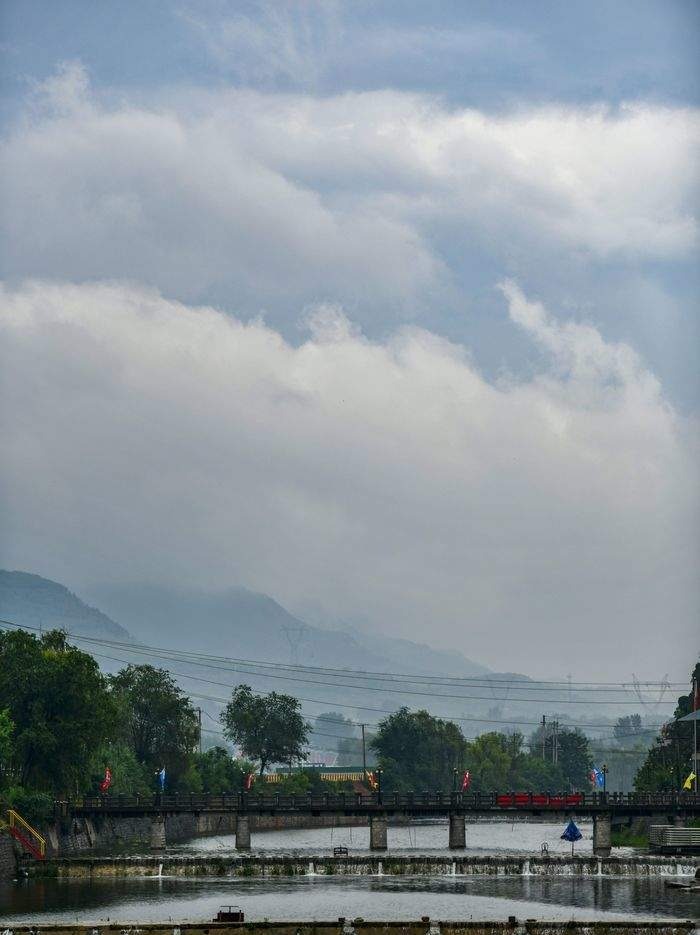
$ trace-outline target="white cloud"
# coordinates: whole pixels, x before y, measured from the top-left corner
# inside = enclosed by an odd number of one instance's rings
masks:
[[[572,664],[594,675],[632,671],[659,676],[657,659],[680,677],[696,639],[698,550],[695,427],[666,404],[660,386],[629,346],[606,343],[593,327],[557,321],[510,283],[503,286],[513,322],[542,346],[547,362],[530,379],[485,380],[463,348],[419,328],[402,328],[382,343],[365,339],[336,306],[309,312],[311,335],[296,348],[260,321],[244,324],[211,308],[182,306],[143,288],[116,283],[75,285],[36,282],[3,292],[2,303],[3,565],[33,569],[76,584],[97,579],[184,580],[209,587],[239,583],[268,592],[292,606],[316,602],[336,617],[367,619],[385,631],[457,646],[475,659],[549,675]]]
[[[4,268],[13,277],[39,276],[80,280],[119,277],[140,281],[186,301],[209,300],[246,315],[272,310],[279,322],[310,302],[340,302],[364,322],[416,317],[426,307],[464,308],[471,298],[455,285],[465,261],[485,255],[506,270],[517,255],[520,267],[574,255],[630,261],[687,260],[697,243],[696,173],[698,114],[690,109],[635,105],[612,112],[602,108],[543,108],[501,115],[449,108],[428,97],[387,91],[318,98],[235,91],[171,93],[156,101],[104,101],[90,95],[85,72],[74,62],[44,85],[44,106],[31,112],[5,136],[1,152],[4,210]],[[460,255],[449,254],[456,241]]]

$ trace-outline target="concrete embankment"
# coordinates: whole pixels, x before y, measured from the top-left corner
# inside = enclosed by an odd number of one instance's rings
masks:
[[[42,863],[32,863],[27,870],[32,875],[47,875],[66,878],[133,876],[287,877],[319,874],[326,875],[389,875],[443,876],[447,875],[602,876],[693,876],[700,861],[691,858],[651,857],[646,856],[611,858],[583,857],[460,856],[401,855],[329,857],[234,856],[215,854],[201,856],[164,854],[156,856],[88,857],[54,858]]]
[[[418,921],[395,922],[351,920],[315,921],[228,923],[135,923],[132,927],[117,923],[55,924],[16,925],[7,930],[14,935],[40,933],[44,935],[131,935],[208,935],[213,932],[217,935],[316,935],[691,935],[696,929],[693,921],[655,922],[550,922],[533,920],[501,922],[434,921],[424,917]]]
[[[44,825],[41,829],[47,841],[48,853],[53,856],[87,853],[104,853],[123,852],[140,848],[147,848],[153,844],[154,819],[150,816],[97,815],[93,817],[74,816]],[[162,818],[163,845],[178,843],[202,836],[235,834],[236,830],[236,814],[232,812],[203,812],[196,813],[163,813]],[[276,816],[251,814],[248,818],[250,831],[258,831],[303,828],[336,827],[366,825],[368,820],[352,816],[318,815],[292,815]]]

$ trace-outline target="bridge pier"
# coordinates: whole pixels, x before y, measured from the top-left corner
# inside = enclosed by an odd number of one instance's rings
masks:
[[[612,823],[610,814],[596,814],[593,818],[593,854],[599,857],[609,857],[612,849],[611,838]]]
[[[449,849],[464,849],[466,846],[466,832],[465,819],[463,815],[450,814],[449,819]]]
[[[251,846],[250,824],[248,816],[239,814],[236,821],[236,828],[235,837],[237,850],[250,850]]]
[[[370,850],[375,851],[387,851],[387,820],[385,815],[372,815],[370,818]]]
[[[165,850],[166,845],[166,838],[165,817],[161,814],[152,816],[150,826],[150,850],[155,851]]]

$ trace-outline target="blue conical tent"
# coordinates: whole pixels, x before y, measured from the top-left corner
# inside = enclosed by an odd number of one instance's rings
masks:
[[[574,843],[582,838],[582,834],[573,819],[570,820],[561,837],[563,839],[571,842],[571,852],[573,858],[574,852]]]
[[[580,840],[583,836],[576,824],[572,819],[568,824],[565,830],[561,836],[562,839],[569,841],[573,844],[573,842]]]

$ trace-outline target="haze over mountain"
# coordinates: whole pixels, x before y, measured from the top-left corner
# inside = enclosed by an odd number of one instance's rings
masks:
[[[469,676],[485,674],[490,670],[457,652],[445,652],[411,641],[355,630],[351,632],[312,625],[292,614],[271,597],[240,587],[232,587],[220,592],[206,592],[192,588],[138,584],[98,586],[90,589],[90,597],[122,623],[141,641],[155,645],[217,654],[234,658],[382,671],[398,669],[403,672]]]
[[[469,735],[506,725],[526,732],[545,713],[571,723],[604,723],[619,715],[632,713],[633,692],[621,699],[620,694],[551,686],[516,673],[494,672],[460,654],[370,631],[322,627],[315,616],[313,625],[291,613],[271,597],[237,586],[218,592],[151,584],[95,585],[84,595],[101,610],[89,605],[62,584],[25,572],[0,571],[0,617],[14,623],[41,628],[61,627],[74,634],[134,644],[110,648],[79,644],[96,655],[104,670],[113,671],[128,663],[149,663],[169,669],[188,693],[215,719],[232,686],[243,681],[259,691],[275,690],[299,696],[309,717],[333,709],[352,717],[374,720],[402,705],[426,708],[435,714],[460,720]],[[397,683],[381,678],[355,679],[357,669],[373,673],[395,672],[418,677]],[[348,677],[336,673],[292,672],[280,667],[289,663],[348,670]],[[171,649],[227,658],[199,665],[191,658],[168,658]],[[419,676],[452,676],[478,679],[454,684],[426,683]],[[151,655],[139,649],[139,645],[160,648],[164,653]],[[268,669],[252,665],[252,661],[274,663]],[[657,707],[645,712],[656,718],[662,710]]]
[[[46,630],[60,628],[79,635],[120,640],[132,640],[128,631],[99,610],[88,605],[62,584],[31,573],[20,571],[0,570],[0,617],[12,623]]]

